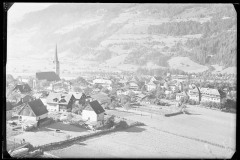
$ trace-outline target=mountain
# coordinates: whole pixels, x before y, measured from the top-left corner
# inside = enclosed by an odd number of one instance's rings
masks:
[[[81,68],[85,69],[94,68],[102,68],[126,70],[135,70],[139,67],[154,68],[172,68],[176,67],[187,72],[202,72],[209,69],[211,65],[219,65],[224,68],[236,66],[237,29],[236,12],[232,4],[128,4],[124,3],[120,4],[108,4],[88,3],[84,4],[78,3],[74,4],[69,3],[65,4],[54,4],[44,9],[26,14],[22,19],[8,25],[8,58],[23,58],[48,60],[53,58],[56,42],[58,46],[59,59],[66,65],[66,61],[76,64],[70,70]]]

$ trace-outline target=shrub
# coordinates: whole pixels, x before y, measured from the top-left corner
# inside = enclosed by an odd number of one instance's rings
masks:
[[[117,123],[115,127],[120,129],[124,129],[124,128],[128,127],[128,125],[126,121],[121,120],[119,123]]]
[[[108,118],[107,118],[106,122],[104,123],[106,123],[106,127],[109,128],[113,127],[115,123],[114,124],[115,118],[116,117],[112,116]]]

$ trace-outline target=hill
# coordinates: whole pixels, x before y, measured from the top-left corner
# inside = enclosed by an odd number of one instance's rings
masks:
[[[75,4],[67,3],[69,4],[54,4],[44,9],[28,13],[20,20],[13,23],[9,24],[8,37],[8,58],[20,58],[24,57],[41,59],[42,63],[48,68],[46,62],[52,61],[54,54],[55,45],[57,42],[60,62],[65,63],[65,61],[73,62],[84,61],[89,62],[90,69],[95,64],[105,68],[107,66],[113,69],[126,70],[131,69],[135,70],[139,67],[157,68],[160,67],[172,68],[171,62],[178,57],[186,57],[190,58],[186,61],[179,60],[184,65],[189,65],[189,60],[191,60],[190,70],[203,71],[208,67],[212,65],[219,65],[224,68],[236,66],[236,48],[237,44],[236,31],[236,12],[232,4],[227,4],[96,4],[83,4],[79,3]],[[81,68],[86,66],[80,63],[75,65]],[[181,67],[179,69],[185,70],[187,68]],[[203,66],[204,70],[198,68]]]

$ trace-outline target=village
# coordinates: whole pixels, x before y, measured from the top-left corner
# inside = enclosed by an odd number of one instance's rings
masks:
[[[75,79],[67,80],[60,78],[60,65],[56,48],[54,63],[55,65],[55,71],[36,72],[35,77],[19,77],[15,78],[11,75],[7,75],[6,111],[7,129],[7,149],[12,156],[39,157],[44,157],[43,149],[51,148],[62,145],[63,143],[76,141],[81,138],[105,133],[117,130],[122,130],[134,126],[145,124],[136,120],[128,119],[124,116],[128,113],[132,113],[143,116],[158,117],[169,117],[181,114],[192,114],[188,111],[189,106],[197,108],[201,107],[209,109],[235,113],[236,111],[236,87],[231,83],[225,86],[218,87],[208,84],[206,80],[200,83],[196,81],[197,77],[193,75],[175,75],[168,72],[160,75],[141,75],[127,74],[85,73]],[[31,148],[24,148],[27,144]],[[30,152],[33,147],[35,151]]]

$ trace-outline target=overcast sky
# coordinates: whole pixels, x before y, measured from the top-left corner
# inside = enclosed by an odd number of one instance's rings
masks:
[[[55,4],[53,3],[14,3],[11,7],[8,12],[8,23],[10,23],[18,21],[22,19],[24,15],[30,12],[35,11],[41,10],[49,6]]]

